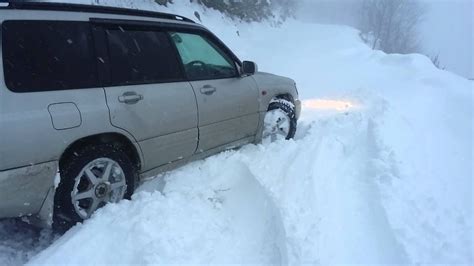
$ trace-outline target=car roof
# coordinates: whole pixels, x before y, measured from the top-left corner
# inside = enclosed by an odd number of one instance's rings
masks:
[[[114,7],[95,5],[74,4],[66,3],[35,2],[21,1],[4,1],[0,0],[0,4],[6,4],[6,6],[0,6],[0,9],[23,10],[33,10],[56,11],[79,12],[92,13],[107,14],[122,15],[142,17],[163,19],[182,22],[195,23],[194,21],[188,18],[178,15],[167,13],[125,8]]]

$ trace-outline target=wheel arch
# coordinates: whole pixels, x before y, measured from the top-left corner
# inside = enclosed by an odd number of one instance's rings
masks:
[[[130,139],[123,135],[119,133],[111,132],[106,133],[102,133],[88,136],[77,140],[70,144],[64,151],[61,156],[59,160],[59,168],[61,169],[64,162],[71,158],[77,150],[81,147],[88,145],[108,144],[112,144],[118,148],[124,151],[136,167],[137,167],[138,171],[142,167],[141,158],[139,152],[137,148]]]
[[[278,94],[274,96],[269,103],[269,105],[272,101],[272,100],[276,100],[281,99],[286,100],[292,103],[294,103],[294,101],[295,101],[293,96],[289,93],[285,93],[281,94]]]

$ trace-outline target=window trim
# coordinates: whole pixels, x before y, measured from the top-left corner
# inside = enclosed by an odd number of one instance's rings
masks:
[[[92,37],[91,50],[96,61],[94,68],[98,79],[96,86],[91,86],[57,90],[18,91],[11,88],[6,82],[5,67],[3,72],[4,82],[9,91],[16,93],[28,93],[92,89],[104,87],[114,87],[172,83],[179,82],[187,82],[209,80],[217,80],[237,78],[241,77],[240,70],[242,63],[236,55],[216,36],[213,33],[199,25],[186,25],[175,23],[158,22],[150,21],[127,20],[92,18],[88,21],[40,20],[37,21],[46,22],[59,23],[66,22],[87,23]],[[110,64],[110,52],[108,48],[106,32],[107,28],[116,28],[119,27],[136,30],[148,30],[165,33],[171,45],[180,68],[180,78],[167,80],[155,80],[143,82],[135,82],[119,84],[113,84],[111,76],[112,76]],[[171,38],[170,32],[186,33],[198,35],[205,39],[211,46],[216,46],[219,53],[224,53],[224,55],[234,62],[233,66],[236,74],[233,76],[225,77],[194,79],[189,78],[185,70],[184,64],[175,43]],[[11,21],[21,22],[24,21],[36,21],[34,20],[13,19],[3,21],[0,25],[0,36],[4,36],[3,27],[3,23]],[[2,57],[2,64],[4,64],[3,55]],[[1,42],[5,41],[3,37]]]
[[[193,25],[164,22],[146,21],[122,19],[114,19],[90,18],[91,25],[102,28],[104,35],[106,27],[116,27],[120,26],[126,28],[152,29],[155,31],[161,31],[166,32],[169,37],[170,32],[177,32],[195,34],[202,36],[204,35],[208,41],[210,41],[219,48],[234,62],[233,67],[235,64],[236,75],[231,77],[221,78],[190,79],[185,71],[183,62],[175,44],[171,39],[171,45],[175,47],[175,53],[181,65],[184,77],[184,81],[193,82],[191,81],[217,80],[237,78],[241,78],[241,73],[242,61],[234,54],[232,50],[213,33],[202,26],[197,24]],[[110,82],[104,84],[104,86],[109,86]],[[106,65],[110,62],[107,60]],[[172,82],[178,82],[177,80]],[[110,72],[110,67],[108,67]]]
[[[157,28],[167,32],[174,31],[180,31],[184,32],[193,33],[200,32],[208,35],[219,44],[220,47],[240,66],[242,66],[242,61],[234,54],[232,50],[227,47],[221,40],[210,31],[204,27],[198,24],[184,24],[168,22],[146,21],[141,20],[123,19],[116,19],[94,18],[90,18],[89,21],[93,24],[101,26],[111,26],[116,25],[127,26],[131,26],[148,27]]]

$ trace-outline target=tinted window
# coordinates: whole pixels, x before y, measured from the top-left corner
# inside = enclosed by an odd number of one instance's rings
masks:
[[[171,33],[172,38],[178,50],[185,68],[186,73],[189,79],[195,80],[206,79],[214,79],[234,77],[237,75],[235,64],[219,47],[205,37],[200,35],[187,33]]]
[[[176,53],[166,33],[153,31],[127,30],[120,28],[115,30],[107,30],[107,35],[110,57],[111,78],[113,85],[142,84],[157,82],[165,82],[182,80],[182,73]]]
[[[2,24],[3,35],[2,39],[4,71],[6,84],[9,89],[16,92],[27,92],[98,87],[98,78],[92,40],[91,32],[89,24],[85,22],[31,21],[7,21]]]

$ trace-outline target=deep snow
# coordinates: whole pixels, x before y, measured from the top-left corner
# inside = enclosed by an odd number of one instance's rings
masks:
[[[422,55],[389,55],[371,50],[361,42],[355,29],[332,25],[321,25],[290,21],[278,27],[270,23],[244,24],[225,19],[220,13],[184,1],[171,5],[169,11],[192,17],[197,9],[206,25],[229,45],[241,59],[258,61],[261,70],[291,77],[296,79],[301,97],[305,100],[296,140],[259,145],[249,145],[238,150],[226,152],[167,173],[143,185],[133,199],[103,208],[90,220],[74,228],[57,240],[47,231],[38,232],[9,221],[0,222],[0,264],[22,263],[44,248],[30,263],[35,264],[161,264],[178,263],[301,264],[372,263],[473,264],[473,233],[472,229],[473,191],[472,175],[473,155],[473,83],[448,72],[438,70]],[[158,8],[149,1],[140,1],[140,8]],[[138,6],[137,1],[127,3],[108,1],[113,4]]]

